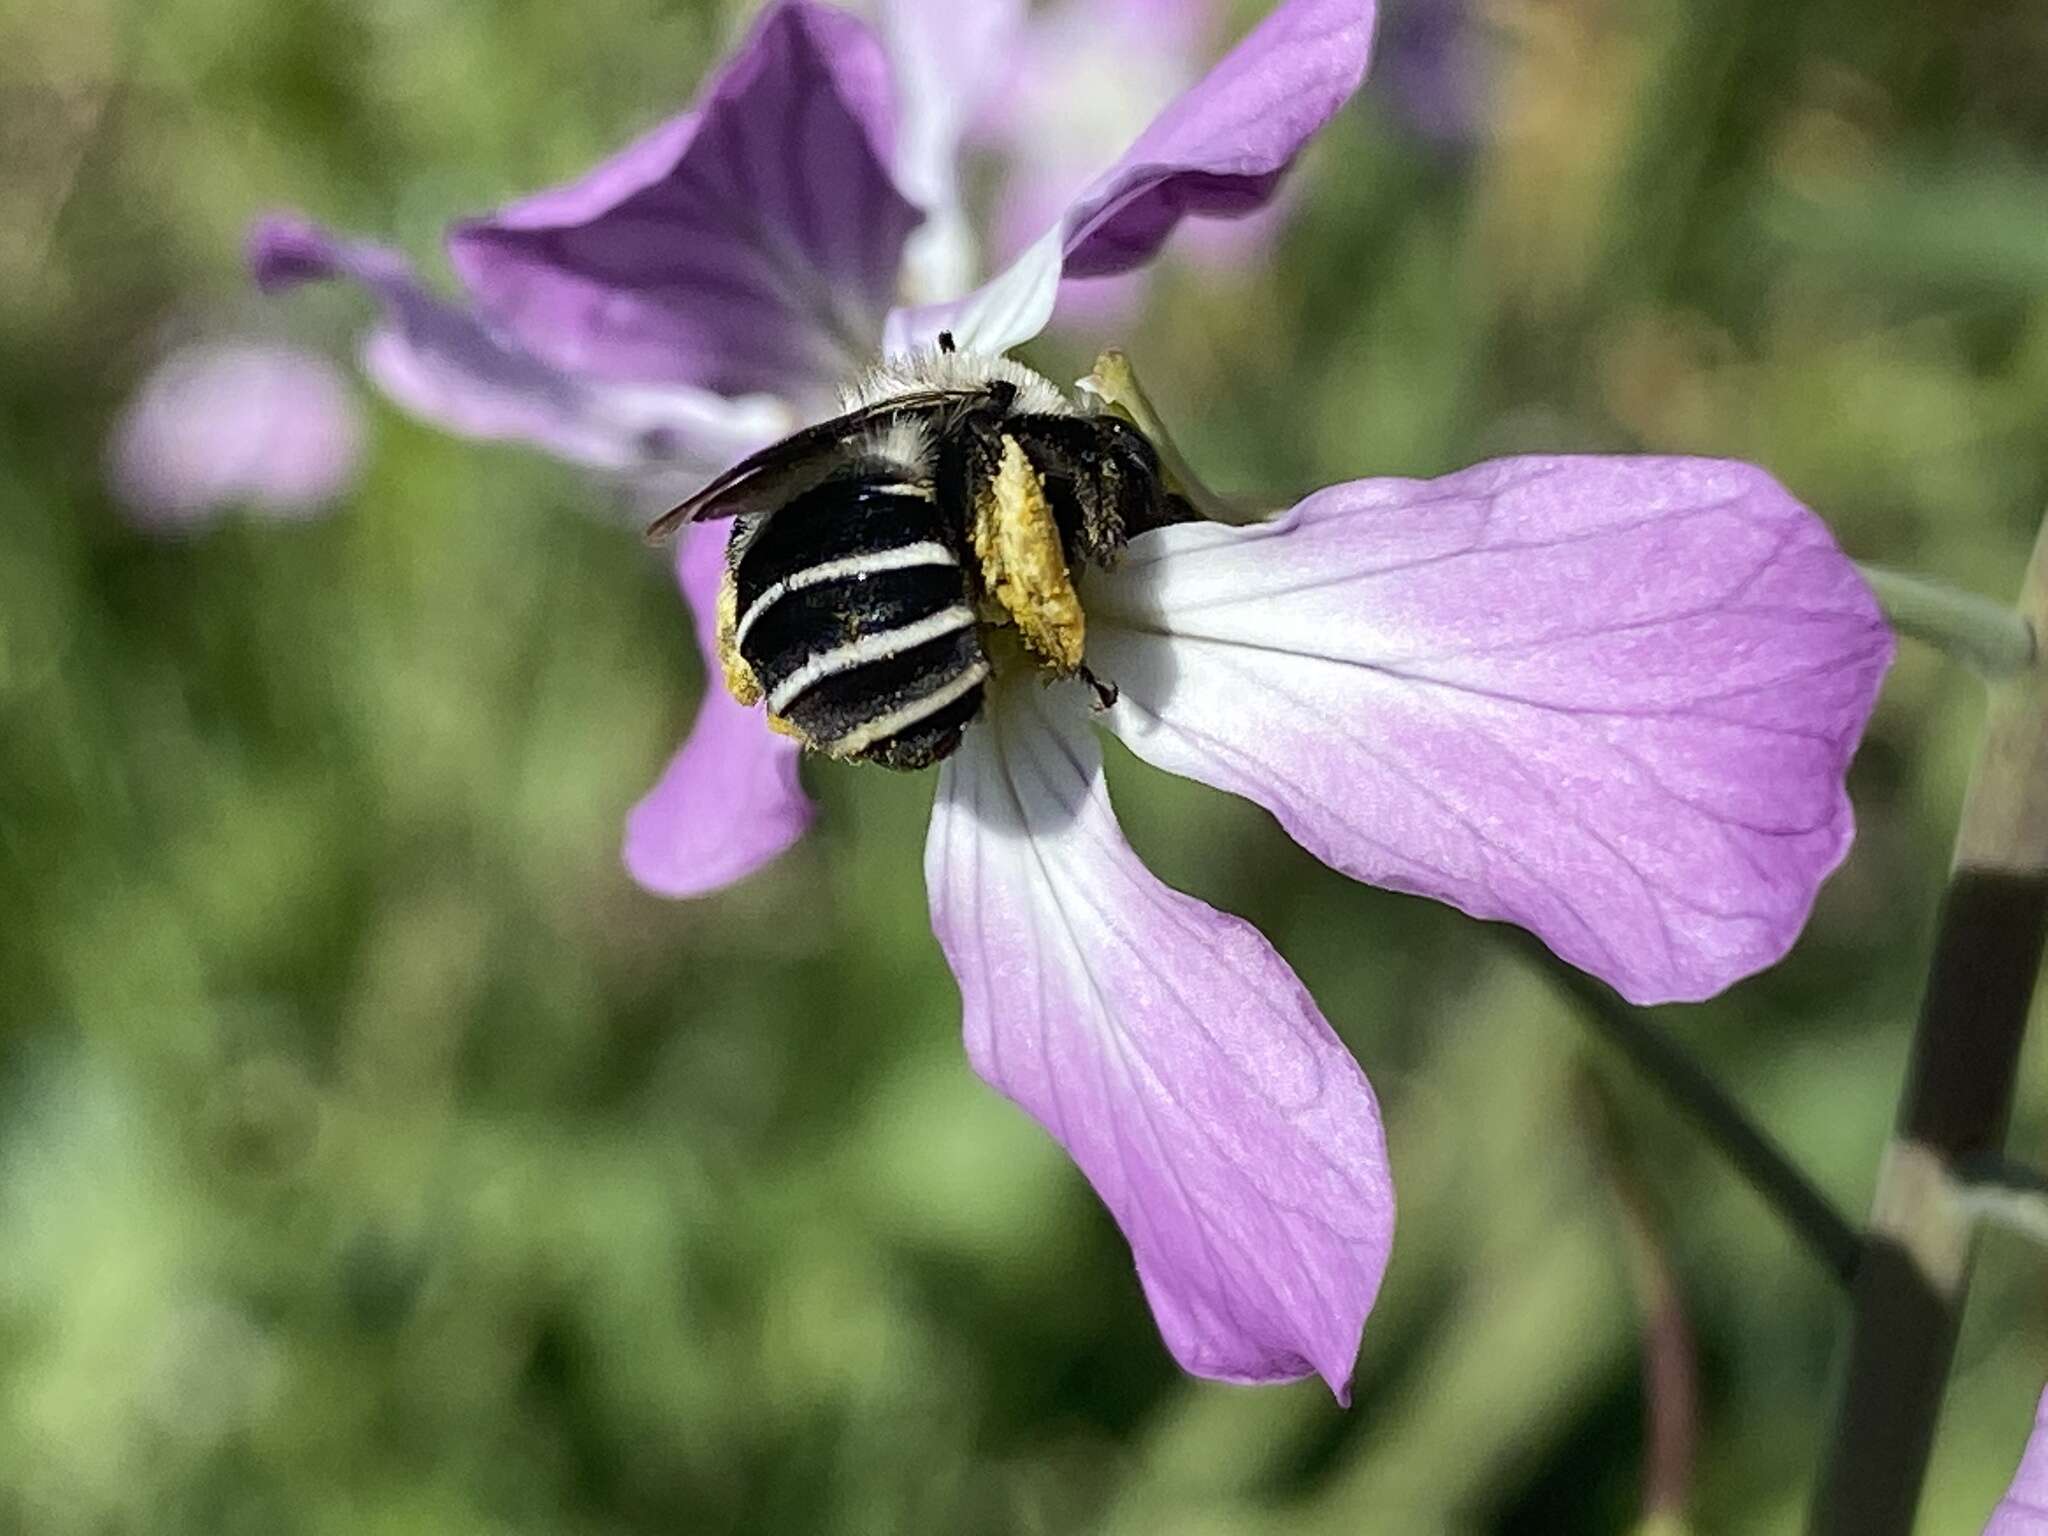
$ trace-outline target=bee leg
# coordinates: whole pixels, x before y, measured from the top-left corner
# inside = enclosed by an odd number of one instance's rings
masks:
[[[1078,667],[1078,676],[1095,694],[1095,709],[1098,713],[1106,711],[1116,705],[1120,696],[1116,685],[1099,677],[1085,665]]]
[[[735,569],[729,563],[721,577],[717,598],[715,629],[717,655],[726,687],[734,699],[743,706],[751,706],[761,701],[764,692],[751,666],[740,653],[737,641],[738,602]]]
[[[1166,488],[1155,449],[1136,428],[1116,417],[1104,414],[1091,417],[1037,415],[1011,418],[1005,425],[1018,436],[1046,480],[1070,559],[1108,568],[1116,563],[1129,537],[1192,517],[1192,511]]]
[[[1017,440],[1004,432],[997,437],[1002,449],[994,474],[977,488],[971,536],[985,594],[1019,632],[1028,650],[1058,675],[1072,675],[1080,663],[1085,648],[1085,617],[1063,549],[1060,529],[1040,475]]]

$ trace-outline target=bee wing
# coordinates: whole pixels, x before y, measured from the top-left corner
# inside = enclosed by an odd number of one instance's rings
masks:
[[[726,471],[649,525],[644,535],[651,544],[666,539],[686,523],[771,511],[826,478],[835,466],[831,451],[850,437],[905,416],[946,412],[982,394],[976,390],[926,390],[878,401],[804,429],[761,450]]]

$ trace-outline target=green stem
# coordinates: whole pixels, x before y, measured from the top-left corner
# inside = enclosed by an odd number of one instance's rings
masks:
[[[1884,567],[1859,565],[1859,569],[1878,599],[1893,627],[1900,633],[1941,649],[1988,679],[2005,679],[2031,669],[2039,659],[2036,631],[2026,616],[1976,595]]]
[[[1955,1181],[1953,1196],[1962,1209],[1979,1226],[1994,1225],[2023,1236],[2038,1244],[2048,1245],[2048,1179],[2039,1171],[1995,1156],[1961,1161],[1953,1170]]]
[[[1579,1002],[1585,1021],[1609,1041],[1712,1143],[1725,1160],[1765,1201],[1841,1285],[1850,1285],[1861,1248],[1854,1226],[1692,1054],[1658,1026],[1650,1015],[1628,1004],[1601,983],[1559,960],[1532,938],[1513,932],[1513,941],[1538,960],[1557,986]]]

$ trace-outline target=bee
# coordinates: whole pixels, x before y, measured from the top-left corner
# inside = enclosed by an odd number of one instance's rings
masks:
[[[1055,676],[1081,676],[1106,707],[1116,695],[1084,666],[1085,619],[1074,584],[1077,571],[1112,565],[1135,534],[1194,516],[1163,478],[1158,452],[1140,430],[1116,415],[1080,413],[1046,380],[1008,359],[962,354],[942,334],[939,352],[881,366],[854,388],[845,413],[796,433],[742,461],[651,525],[647,536],[658,540],[688,522],[732,517],[719,615],[719,648],[727,685],[744,704],[764,699],[771,723],[827,755],[905,770],[928,768],[950,755],[981,708],[991,670],[990,631],[1014,626],[1032,659]]]

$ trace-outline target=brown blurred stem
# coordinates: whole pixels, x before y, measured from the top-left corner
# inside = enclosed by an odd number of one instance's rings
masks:
[[[1554,982],[1578,1002],[1584,1021],[1611,1043],[1690,1121],[1843,1286],[1851,1284],[1861,1245],[1853,1225],[1693,1055],[1657,1025],[1649,1015],[1627,1003],[1602,984],[1555,957],[1537,941],[1515,929],[1505,932],[1541,965]]]
[[[1656,1203],[1642,1180],[1601,1083],[1588,1072],[1580,1084],[1588,1123],[1615,1201],[1628,1256],[1631,1283],[1640,1316],[1645,1437],[1642,1519],[1636,1530],[1644,1535],[1685,1530],[1698,1442],[1698,1380],[1696,1350],[1676,1272],[1670,1260]]]
[[[1815,1536],[1903,1536],[1912,1530],[1969,1281],[1971,1217],[1956,1190],[1967,1170],[2001,1154],[2032,997],[2048,932],[2048,669],[2037,664],[1993,684],[1983,745],[1964,806],[1895,1129],[1888,1146],[1852,1292],[1853,1313],[1836,1419],[1809,1526]],[[2048,633],[2048,521],[2044,524],[2024,576],[2017,612],[2037,637]]]

